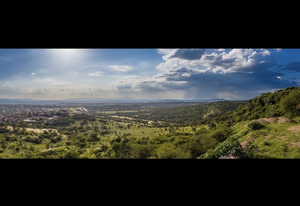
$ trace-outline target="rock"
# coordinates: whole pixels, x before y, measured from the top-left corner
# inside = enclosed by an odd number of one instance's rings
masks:
[[[239,158],[230,154],[228,155],[222,156],[217,159],[239,159]]]
[[[254,121],[258,121],[256,122],[271,124],[278,123],[282,124],[280,123],[287,123],[296,122],[286,117],[282,116],[281,117],[277,117],[265,118],[260,118],[256,120],[253,120],[250,122]]]

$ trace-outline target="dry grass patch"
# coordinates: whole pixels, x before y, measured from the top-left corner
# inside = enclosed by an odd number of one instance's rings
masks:
[[[241,145],[243,149],[247,149],[250,145],[257,141],[258,140],[250,136],[248,136],[244,141],[239,144]]]
[[[296,125],[296,126],[289,127],[288,130],[296,134],[298,134],[300,131],[300,125]]]
[[[49,132],[50,130],[57,133],[58,135],[59,133],[57,129],[45,129],[31,128],[25,128],[26,131],[31,132],[31,131],[35,133],[43,133],[45,131]],[[13,131],[13,127],[11,126],[7,126],[7,129],[11,130],[12,131]]]
[[[27,128],[24,130],[31,132],[32,131],[36,133],[43,133],[45,131],[49,132],[51,130],[57,133],[58,133],[57,129],[37,129],[31,128]]]

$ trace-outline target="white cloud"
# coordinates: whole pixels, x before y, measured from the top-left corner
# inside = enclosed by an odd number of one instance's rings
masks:
[[[268,56],[272,53],[270,51],[263,49],[261,49],[262,53],[261,52],[262,56]]]
[[[207,71],[216,73],[217,72],[225,73],[232,72],[252,72],[257,69],[266,69],[269,65],[275,64],[274,60],[270,56],[270,51],[263,49],[258,50],[252,49],[233,49],[228,52],[222,49],[218,49],[213,52],[209,54],[207,53],[201,53],[204,51],[198,51],[188,52],[186,51],[178,53],[178,50],[168,50],[168,54],[165,50],[163,58],[165,62],[159,64],[156,68],[160,70],[167,71],[176,69],[182,67],[196,71],[208,72]],[[180,55],[187,58],[174,58],[174,56],[178,56]],[[197,55],[202,57],[198,59],[194,57],[198,56]]]
[[[92,76],[100,76],[104,73],[100,71],[97,71],[93,73],[90,73],[87,75]]]
[[[158,53],[163,55],[167,55],[170,54],[173,50],[174,49],[157,49]]]
[[[110,65],[112,66],[108,66],[114,70],[126,72],[127,71],[129,71],[133,69],[132,67],[128,66],[114,65]]]
[[[259,50],[249,49],[232,49],[229,53],[223,52],[215,52],[208,54],[203,55],[201,59],[192,63],[195,65],[201,65],[206,67],[210,69],[210,71],[215,72],[227,73],[230,72],[252,72],[256,70],[261,70],[266,69],[276,63],[273,59],[269,57],[270,55],[270,51],[263,49]]]

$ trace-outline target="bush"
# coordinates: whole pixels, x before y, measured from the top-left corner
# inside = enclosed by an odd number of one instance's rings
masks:
[[[137,159],[145,159],[149,158],[153,155],[155,147],[154,145],[146,145],[136,144],[136,143],[131,145],[131,152],[130,150],[131,155],[130,158]]]
[[[26,142],[30,142],[35,144],[39,144],[43,141],[38,137],[34,136],[25,136],[27,137],[23,137],[22,140]]]
[[[10,130],[6,128],[0,127],[0,133],[9,133],[10,131]]]
[[[255,121],[248,124],[248,130],[251,131],[255,130],[259,130],[265,127],[262,123]]]
[[[223,128],[216,129],[213,133],[212,131],[211,137],[216,139],[218,142],[222,142],[226,140],[230,135],[232,133],[232,129],[227,127],[223,127]]]
[[[212,149],[210,149],[204,154],[199,157],[196,158],[201,159],[214,159],[219,158],[222,156],[224,156],[231,155],[235,157],[244,159],[245,158],[250,158],[247,154],[243,149],[239,142],[236,138],[234,138],[229,140],[228,140],[218,145],[214,150]]]
[[[79,154],[78,150],[74,149],[71,149],[67,151],[59,158],[64,159],[78,159],[80,158],[80,154]]]
[[[174,144],[170,143],[165,143],[161,145],[156,150],[156,156],[160,159],[187,159],[191,158],[191,156],[190,152],[186,150],[182,150],[181,147],[177,147],[177,149]],[[157,158],[155,157],[153,157],[151,158]]]
[[[60,141],[62,141],[62,137],[60,136],[56,137],[51,137],[50,139],[50,143],[56,143]]]
[[[218,141],[214,138],[213,138],[208,135],[202,134],[204,135],[202,135],[195,137],[189,142],[185,145],[183,147],[191,154],[191,158],[193,158],[194,159],[208,151],[210,149],[215,148],[218,143]]]

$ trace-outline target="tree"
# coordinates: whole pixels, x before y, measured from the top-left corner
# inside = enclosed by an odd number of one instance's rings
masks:
[[[185,149],[190,152],[191,156],[191,158],[196,158],[208,151],[210,149],[214,148],[218,143],[218,141],[214,138],[213,138],[206,134],[202,134],[192,138],[192,140],[185,145],[184,146]]]
[[[79,159],[80,157],[80,155],[78,151],[74,149],[71,149],[67,151],[62,157],[64,159]]]
[[[131,146],[131,158],[138,159],[146,159],[152,156],[153,155],[155,146],[150,144],[150,145],[133,144]]]
[[[119,158],[119,155],[121,147],[121,143],[115,141],[114,143],[113,141],[112,147],[112,151],[113,149],[116,158]]]
[[[98,135],[95,131],[92,131],[89,136],[89,141],[98,141],[99,140]]]
[[[283,112],[286,117],[292,118],[300,115],[300,90],[298,89],[294,89],[286,96],[281,99],[280,104],[280,108]]]

